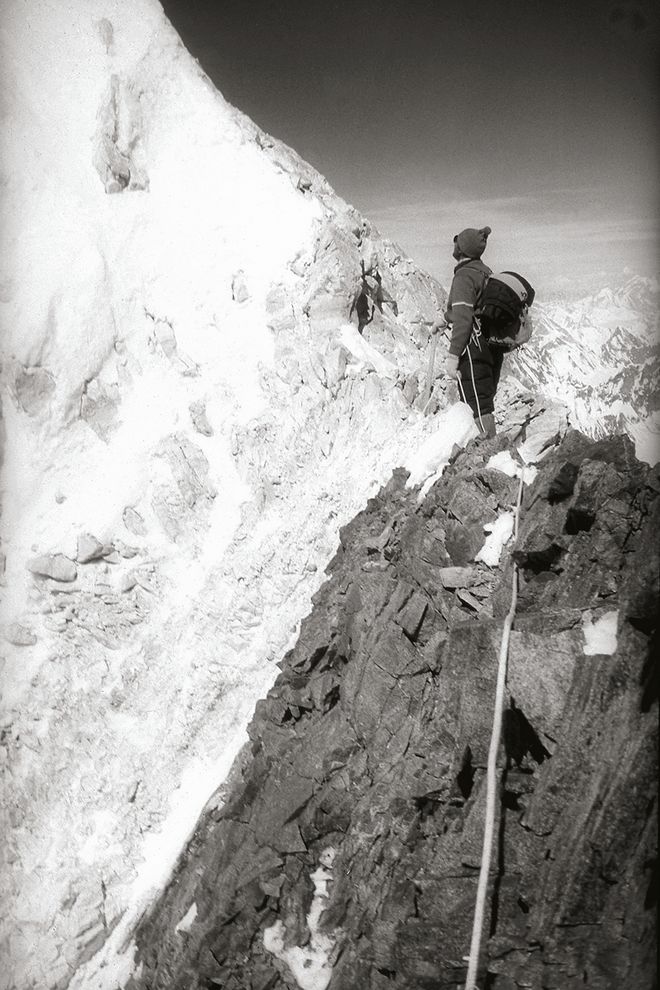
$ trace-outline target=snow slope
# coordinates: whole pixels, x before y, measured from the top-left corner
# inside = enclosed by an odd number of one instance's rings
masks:
[[[336,195],[320,175],[225,102],[184,48],[154,0],[9,0],[2,16],[3,109],[2,384],[5,445],[3,476],[2,757],[5,781],[2,917],[2,987],[66,987],[73,972],[115,932],[125,932],[163,881],[202,807],[221,784],[241,744],[255,702],[266,690],[336,546],[338,529],[438,425],[419,411],[427,369],[428,328],[445,301],[441,289]],[[362,260],[379,262],[383,285],[398,302],[398,318],[386,307],[360,337],[348,314]]]

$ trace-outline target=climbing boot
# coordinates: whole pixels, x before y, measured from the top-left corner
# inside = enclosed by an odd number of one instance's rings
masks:
[[[488,414],[484,414],[480,417],[475,418],[475,421],[479,430],[480,434],[483,439],[491,438],[496,435],[496,426],[493,412]]]

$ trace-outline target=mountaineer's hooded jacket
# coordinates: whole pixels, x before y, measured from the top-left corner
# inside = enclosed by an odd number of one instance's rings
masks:
[[[445,318],[452,326],[452,332],[449,353],[460,357],[468,344],[472,330],[475,308],[484,285],[491,271],[480,259],[467,259],[460,262],[454,269],[454,276],[449,294]]]

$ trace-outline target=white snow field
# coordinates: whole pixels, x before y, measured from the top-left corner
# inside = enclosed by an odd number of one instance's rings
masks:
[[[0,293],[4,435],[1,749],[4,777],[0,988],[112,987],[130,971],[132,924],[164,883],[202,808],[221,785],[243,741],[254,704],[269,686],[337,546],[339,528],[438,426],[418,409],[427,371],[429,326],[445,302],[441,289],[336,195],[320,175],[225,102],[184,48],[155,0],[8,0],[2,9],[3,123],[3,200]],[[348,315],[362,260],[379,263],[384,285],[398,302],[398,318],[387,307],[359,336]],[[123,977],[111,959],[122,950]]]

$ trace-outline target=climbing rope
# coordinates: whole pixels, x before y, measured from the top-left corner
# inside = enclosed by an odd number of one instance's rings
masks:
[[[473,392],[477,408],[477,414],[475,419],[478,419],[481,429],[482,434],[486,434],[486,430],[484,426],[479,400],[472,359],[469,349],[469,341],[462,354],[467,354],[470,368]],[[458,387],[462,397],[462,400],[465,404],[469,404],[459,375],[457,379]],[[474,339],[481,351],[481,345],[475,330],[473,330],[470,340]]]
[[[487,769],[487,790],[485,824],[482,854],[465,990],[478,990],[476,980],[479,957],[495,825],[495,813],[497,789],[497,757],[501,734],[510,632],[514,621],[517,603],[518,569],[514,561],[513,566],[511,606],[505,619],[500,649],[493,723]],[[522,468],[514,518],[514,546],[518,535],[518,522],[523,490],[524,468]]]

